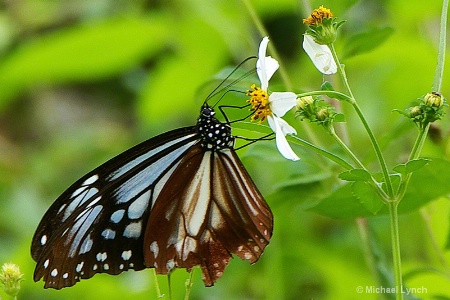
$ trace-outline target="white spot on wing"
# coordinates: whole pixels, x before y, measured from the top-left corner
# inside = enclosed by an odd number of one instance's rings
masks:
[[[69,278],[68,277],[68,273],[64,273],[62,277],[65,279]]]
[[[82,244],[80,249],[79,254],[83,254],[89,252],[91,249],[93,244],[93,240],[89,237],[91,236],[89,234],[84,240]]]
[[[127,225],[124,231],[123,235],[124,237],[137,239],[140,237],[141,233],[142,226],[141,221],[137,222],[134,222]]]
[[[154,253],[154,257],[156,258],[157,257],[159,252],[159,248],[157,243],[158,242],[154,241],[150,244],[150,251]]]
[[[41,238],[40,243],[41,241],[41,245],[45,245],[47,241],[47,235],[43,235]]]
[[[187,236],[184,242],[183,256],[182,258],[185,262],[188,257],[189,253],[195,253],[197,249],[197,240],[194,239],[194,238]]]
[[[115,237],[116,232],[113,230],[108,228],[104,230],[103,231],[101,234],[105,239],[114,239]]]
[[[166,266],[166,267],[168,271],[172,270],[175,266],[175,263],[173,259],[171,259],[167,261]]]
[[[124,215],[125,211],[126,210],[121,209],[116,211],[111,215],[110,219],[111,221],[112,222],[116,224],[119,223],[122,219]]]
[[[123,260],[127,261],[128,260],[131,258],[132,254],[132,250],[126,250],[128,251],[123,251],[121,256]]]
[[[128,209],[128,218],[133,219],[139,219],[143,214],[147,208],[148,206],[151,194],[150,190],[144,193],[131,203]]]
[[[102,262],[106,260],[107,258],[107,253],[105,252],[101,253],[98,253],[96,256],[97,261]]]
[[[99,176],[96,174],[92,176],[85,180],[82,185],[89,185],[93,183],[98,180]]]
[[[84,264],[84,262],[81,262],[77,265],[76,270],[78,273],[81,271]]]
[[[56,268],[52,270],[51,275],[52,277],[56,277],[58,273],[58,271]]]
[[[47,259],[44,263],[44,268],[46,269],[48,267],[49,263],[49,259]]]

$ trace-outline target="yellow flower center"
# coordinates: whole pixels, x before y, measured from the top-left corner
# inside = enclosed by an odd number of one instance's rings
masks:
[[[314,25],[321,24],[324,18],[332,18],[333,16],[333,14],[330,9],[328,9],[322,6],[318,7],[320,8],[314,10],[308,18],[303,20],[303,23],[309,25]]]
[[[246,95],[252,97],[246,101],[251,104],[251,110],[255,111],[250,121],[255,121],[259,119],[259,123],[263,122],[266,118],[268,116],[272,115],[272,112],[270,108],[269,101],[269,96],[266,91],[265,91],[253,84],[250,90],[247,91]]]

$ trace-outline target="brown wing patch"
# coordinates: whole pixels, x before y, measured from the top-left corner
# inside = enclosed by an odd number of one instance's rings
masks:
[[[233,150],[225,149],[218,151],[203,151],[200,146],[193,148],[183,159],[166,183],[154,205],[147,226],[144,241],[144,253],[146,267],[154,267],[159,274],[166,274],[175,268],[185,268],[189,270],[196,266],[200,266],[203,273],[203,279],[206,286],[212,286],[222,275],[233,253],[252,263],[258,260],[271,237],[273,225],[272,213]]]

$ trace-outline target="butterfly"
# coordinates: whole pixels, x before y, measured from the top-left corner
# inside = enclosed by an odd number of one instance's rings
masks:
[[[258,260],[271,238],[273,226],[273,215],[268,205],[241,162],[234,149],[235,138],[231,133],[230,121],[220,121],[215,115],[214,107],[204,101],[196,125],[173,130],[149,139],[127,150],[96,168],[78,180],[59,196],[44,215],[33,237],[31,248],[32,258],[37,262],[34,274],[34,281],[44,280],[44,287],[58,289],[75,285],[81,279],[88,279],[98,273],[118,274],[129,269],[140,270],[153,267],[158,274],[167,274],[176,268],[185,268],[189,271],[196,266],[200,266],[205,286],[211,286],[221,277],[233,254],[252,263]]]

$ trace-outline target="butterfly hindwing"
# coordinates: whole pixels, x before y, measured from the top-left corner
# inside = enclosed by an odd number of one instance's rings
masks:
[[[150,215],[144,242],[144,252],[146,265],[155,267],[158,273],[166,274],[174,268],[184,268],[191,269],[195,266],[201,266],[203,273],[203,279],[206,286],[211,286],[221,277],[233,253],[252,263],[260,257],[271,236],[273,227],[272,213],[234,151],[228,148],[205,152],[198,146],[191,149],[183,159],[159,195],[165,201],[157,201]]]
[[[128,150],[105,163],[83,177],[66,190],[49,209],[39,225],[32,242],[32,256],[37,262],[34,280],[44,277],[45,287],[60,288],[73,285],[81,278],[90,278],[96,273],[117,274],[130,268],[137,270],[144,268],[142,249],[143,235],[151,208],[168,175],[180,161],[183,154],[200,141],[194,126],[175,130],[148,140]]]

